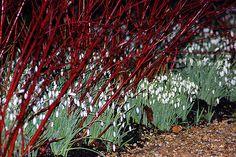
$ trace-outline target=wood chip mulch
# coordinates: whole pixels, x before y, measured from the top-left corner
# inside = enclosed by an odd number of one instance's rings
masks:
[[[236,157],[236,124],[235,120],[229,121],[231,120],[226,120],[221,122],[215,122],[206,126],[193,127],[189,129],[182,128],[178,130],[171,133],[164,133],[160,134],[153,132],[147,132],[142,135],[141,140],[134,144],[126,146],[126,151],[120,152],[115,152],[105,155],[107,156],[116,157],[114,156],[121,157],[181,157],[192,157],[196,156],[203,157]]]

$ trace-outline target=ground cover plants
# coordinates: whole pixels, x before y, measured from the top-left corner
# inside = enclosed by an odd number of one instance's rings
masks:
[[[165,1],[146,0],[140,1],[131,1],[93,0],[89,2],[83,0],[39,1],[21,0],[17,1],[1,1],[0,44],[0,141],[0,156],[38,156],[49,153],[65,156],[73,149],[101,149],[109,151],[119,149],[132,138],[126,138],[134,130],[133,123],[156,127],[162,130],[168,130],[173,124],[186,122],[188,114],[197,98],[206,101],[209,105],[207,115],[200,110],[194,113],[197,124],[203,117],[210,121],[213,114],[211,110],[223,96],[235,101],[235,66],[233,60],[219,59],[219,52],[224,57],[228,55],[235,56],[235,17],[230,15],[235,11],[235,1],[197,1],[193,0]],[[225,41],[218,48],[218,39],[213,38],[215,34]],[[196,53],[205,54],[191,59],[185,53],[192,55]],[[210,37],[215,45],[204,45]],[[202,43],[205,49],[201,49],[198,43]],[[213,54],[213,58],[206,58],[208,54]],[[178,69],[177,64],[184,68]],[[205,57],[202,64],[201,57]],[[182,64],[185,59],[186,63]]]

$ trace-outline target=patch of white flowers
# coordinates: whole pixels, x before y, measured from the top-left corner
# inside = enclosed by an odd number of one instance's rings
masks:
[[[198,93],[198,86],[193,82],[192,82],[188,79],[186,80],[179,75],[181,74],[175,74],[171,73],[170,76],[164,75],[156,77],[155,81],[150,82],[146,79],[145,78],[143,82],[141,82],[139,90],[144,92],[142,94],[144,99],[148,99],[152,101],[149,101],[150,105],[157,104],[165,104],[172,105],[176,107],[177,107],[181,106],[182,102],[181,98],[180,100],[180,96],[184,93],[188,96],[190,97],[190,101],[192,101],[194,96]]]

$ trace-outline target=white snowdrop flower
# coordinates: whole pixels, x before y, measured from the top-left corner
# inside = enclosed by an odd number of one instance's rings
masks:
[[[112,106],[113,111],[114,110],[116,105],[115,104],[113,101]]]
[[[116,137],[116,133],[117,132],[113,131],[113,137]]]
[[[131,97],[132,99],[134,97],[134,93],[132,91],[130,95]]]
[[[40,114],[39,119],[42,120],[44,119],[44,115],[42,114]]]
[[[112,149],[115,153],[116,150],[116,147],[113,143],[112,148]]]
[[[160,94],[159,93],[159,88],[157,88],[157,90],[155,92],[156,95]]]
[[[57,110],[55,114],[56,118],[60,117],[59,116],[59,111]]]
[[[93,112],[93,108],[91,104],[89,107],[89,108],[91,112]]]
[[[85,105],[82,101],[81,106],[81,108],[84,109],[87,107]]]
[[[24,99],[27,99],[28,95],[28,93],[25,93],[24,95]]]
[[[84,112],[82,111],[81,110],[80,115],[83,119],[84,115]]]
[[[215,90],[212,90],[212,94],[215,94]]]
[[[126,96],[125,94],[124,101],[127,102],[128,98],[127,94]]]
[[[36,129],[40,128],[39,127],[39,124],[36,124]]]
[[[52,91],[52,98],[56,97],[55,96],[55,91]]]
[[[53,120],[50,124],[50,127],[53,128],[54,124]]]
[[[53,99],[50,99],[49,102],[49,104],[52,104],[53,103]]]
[[[218,105],[220,101],[219,102],[219,98],[218,99],[217,97],[216,102]]]
[[[167,80],[168,79],[166,75],[164,75],[163,78],[163,80]]]
[[[41,88],[38,88],[37,91],[38,94],[40,94],[42,90]]]
[[[100,100],[98,105],[100,109],[103,105],[104,104],[100,101],[102,100]]]
[[[185,105],[183,105],[183,110],[185,110]]]
[[[174,108],[177,108],[176,102],[174,105]]]
[[[122,114],[122,116],[125,120],[126,117],[126,114]]]
[[[127,108],[129,111],[130,107],[130,103],[127,103]]]
[[[105,55],[107,57],[109,57],[109,52],[107,51]]]
[[[130,40],[130,36],[126,36],[126,39],[124,40],[129,41]]]
[[[156,100],[154,98],[152,101],[152,104],[155,104]]]
[[[17,106],[18,100],[17,96],[13,101],[13,105],[16,106]]]
[[[59,95],[59,91],[56,91],[55,93],[55,97],[57,97]]]
[[[178,100],[177,107],[181,106],[180,105],[180,102]]]
[[[132,127],[130,125],[129,127],[129,131],[132,131]]]
[[[123,122],[124,119],[122,115],[120,118],[120,122]]]
[[[220,80],[219,84],[220,88],[222,86],[222,82]]]
[[[52,96],[52,91],[49,91],[48,94],[49,98],[53,97]]]
[[[231,30],[230,33],[231,37],[234,37],[234,31]]]
[[[193,100],[192,97],[190,97],[190,101],[192,104]]]
[[[116,121],[113,121],[113,126],[116,127]]]
[[[100,124],[103,128],[104,125],[104,122],[102,120]]]
[[[32,108],[35,113],[37,112],[37,107],[36,106],[32,106],[34,107]]]
[[[21,94],[25,92],[25,90],[24,89],[20,89],[18,93]]]
[[[73,99],[74,104],[77,104],[77,99]]]
[[[28,125],[27,121],[25,124],[24,122],[23,129],[27,129],[26,128]]]
[[[121,126],[123,129],[125,126],[125,122],[123,122]]]
[[[88,114],[86,110],[84,112],[84,117],[87,117]]]
[[[38,67],[36,65],[35,67],[35,72],[39,71],[38,70]]]
[[[11,113],[9,117],[10,121],[13,121],[14,117],[14,114]]]
[[[140,108],[136,107],[136,113],[139,114],[139,109]]]
[[[35,117],[33,119],[33,124],[36,125],[37,121]]]
[[[57,85],[56,83],[53,87],[53,90],[56,91],[57,89]]]
[[[128,110],[126,105],[124,105],[124,110],[127,111]]]
[[[236,85],[236,81],[235,80],[231,80],[231,83],[233,86]]]
[[[92,103],[93,99],[90,95],[89,98],[89,102]]]
[[[88,128],[87,132],[87,136],[91,135],[90,134],[90,130]]]
[[[226,76],[224,79],[226,83],[228,82],[228,78]]]

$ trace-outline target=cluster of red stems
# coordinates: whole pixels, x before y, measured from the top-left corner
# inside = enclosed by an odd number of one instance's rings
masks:
[[[113,101],[119,97],[121,90],[125,92],[132,89],[135,90],[138,83],[145,77],[150,79],[162,70],[173,68],[179,53],[185,48],[204,27],[209,26],[222,30],[227,34],[228,24],[221,18],[223,14],[228,13],[235,12],[236,3],[232,0],[179,0],[175,1],[171,0],[92,0],[88,1],[82,0],[59,0],[55,1],[45,0],[1,0],[0,21],[0,125],[0,156],[12,156],[15,146],[15,142],[19,136],[22,140],[21,152],[20,156],[26,155],[33,147],[42,134],[45,129],[45,126],[50,116],[59,104],[61,99],[70,88],[76,89],[75,92],[82,92],[81,101],[85,98],[86,93],[90,91],[96,83],[100,80],[103,73],[109,70],[111,74],[101,87],[94,98],[92,105],[95,103],[99,96],[105,89],[108,84],[120,84],[119,88],[115,90],[113,95],[103,106],[84,131],[82,136],[86,136],[86,130],[90,128],[98,117],[102,114]],[[37,83],[42,77],[45,78],[42,84],[42,91],[36,97],[42,97],[45,90],[53,81],[63,77],[65,81],[55,101],[40,111],[45,113],[45,117],[40,123],[38,128],[28,143],[24,142],[24,133],[23,124],[32,119],[29,116],[29,112],[33,105],[37,105],[37,98],[32,103],[32,96],[36,91],[35,87]],[[13,126],[6,133],[4,119],[11,100],[16,90],[24,71],[30,65],[31,73],[26,79],[22,87],[23,91],[28,93],[27,97],[18,97],[23,100],[19,106],[19,112]],[[80,87],[75,87],[75,80],[80,78],[78,82],[83,81],[81,76],[86,75],[86,68],[92,64],[95,64],[92,74],[88,80]],[[67,70],[60,76],[60,70],[66,67]],[[101,58],[97,60],[94,59],[94,52]],[[6,95],[6,101],[2,101],[2,95]],[[176,31],[173,37],[170,37],[176,27]],[[12,75],[12,81],[9,82],[10,75]],[[34,70],[36,65],[38,67],[37,71]],[[71,59],[67,62],[67,56]],[[83,58],[78,56],[82,54]],[[13,70],[13,62],[15,62]]]

